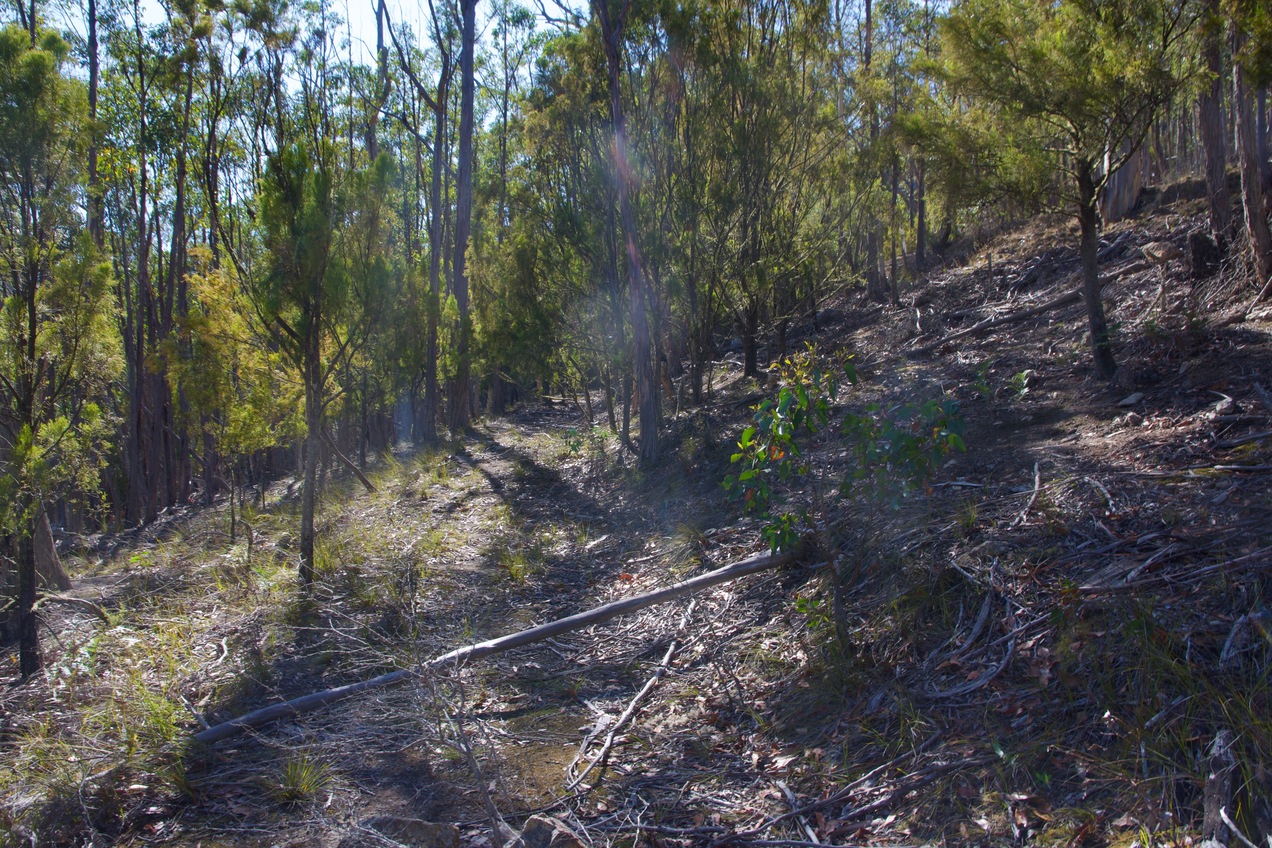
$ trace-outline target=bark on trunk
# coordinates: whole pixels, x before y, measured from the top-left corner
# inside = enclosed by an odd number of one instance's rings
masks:
[[[1204,52],[1208,72],[1212,75],[1209,85],[1203,89],[1198,101],[1200,130],[1205,159],[1209,222],[1213,237],[1222,250],[1228,244],[1232,229],[1232,205],[1228,190],[1226,175],[1226,124],[1223,107],[1223,55],[1222,32],[1213,26],[1205,35]],[[1210,13],[1217,18],[1219,13],[1218,0],[1209,0]]]
[[[299,574],[302,584],[309,585],[315,578],[314,561],[316,490],[321,449],[322,423],[322,377],[317,314],[316,309],[311,331],[305,338],[304,365],[306,434],[304,448],[302,507],[300,535],[300,559]]]
[[[1091,343],[1097,375],[1103,379],[1112,379],[1117,367],[1112,352],[1112,346],[1103,304],[1098,269],[1098,214],[1093,162],[1079,166],[1078,176],[1079,198],[1078,214],[1081,232],[1080,256],[1081,260],[1083,296],[1087,312]]]
[[[51,588],[60,591],[68,591],[71,587],[71,580],[60,562],[47,512],[41,510],[35,522],[34,556],[38,583],[45,589]]]
[[[1252,251],[1260,298],[1266,294],[1267,288],[1272,282],[1272,234],[1269,229],[1255,134],[1254,105],[1245,80],[1245,72],[1240,62],[1233,61],[1233,108],[1240,167],[1243,205],[1246,228]],[[1234,24],[1232,28],[1232,52],[1235,57],[1244,44],[1244,36]]]
[[[459,311],[459,324],[457,335],[457,373],[450,382],[448,397],[449,426],[453,433],[467,429],[471,423],[470,408],[470,374],[469,349],[471,328],[469,314],[469,291],[466,267],[466,256],[471,228],[475,80],[474,76],[475,28],[475,0],[461,0],[462,26],[460,65],[461,86],[455,241],[452,288]]]
[[[42,664],[38,635],[38,621],[35,609],[36,587],[35,547],[33,543],[34,521],[25,520],[15,537],[15,555],[18,587],[17,610],[17,624],[19,648],[19,674],[24,680],[40,671]]]

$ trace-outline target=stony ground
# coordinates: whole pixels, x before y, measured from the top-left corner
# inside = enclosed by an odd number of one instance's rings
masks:
[[[147,537],[77,558],[75,595],[100,605],[106,621],[70,604],[47,604],[48,677],[3,691],[0,836],[15,844],[314,845],[425,844],[438,832],[400,827],[409,820],[455,824],[465,845],[501,841],[536,811],[560,818],[588,845],[1185,845],[1200,842],[1214,740],[1233,739],[1226,813],[1255,842],[1272,831],[1272,719],[1269,624],[1272,314],[1229,321],[1241,298],[1235,267],[1199,284],[1168,267],[1164,310],[1155,304],[1163,277],[1152,267],[1119,277],[1107,287],[1123,376],[1114,387],[1091,379],[1078,304],[984,334],[933,344],[980,321],[1037,305],[1077,286],[1076,235],[1064,222],[1041,221],[1007,232],[887,308],[841,297],[796,334],[830,364],[850,355],[865,380],[837,395],[831,415],[940,396],[959,400],[969,446],[895,509],[835,495],[848,467],[845,447],[830,429],[805,445],[812,471],[789,500],[810,510],[819,546],[798,564],[279,723],[204,750],[188,743],[190,733],[267,703],[413,666],[451,649],[650,590],[762,550],[758,524],[720,489],[737,434],[766,390],[726,359],[715,369],[710,401],[674,419],[661,466],[639,472],[615,437],[570,406],[533,407],[483,425],[459,446],[385,456],[373,469],[374,493],[335,479],[323,499],[318,585],[305,593],[294,582],[295,503],[284,481],[248,510],[250,545],[222,507],[171,517]],[[1133,267],[1145,242],[1184,239],[1196,210],[1178,205],[1110,229],[1102,272]]]

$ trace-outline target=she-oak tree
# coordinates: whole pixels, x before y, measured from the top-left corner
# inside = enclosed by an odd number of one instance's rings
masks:
[[[1041,196],[1051,186],[1053,174],[1062,174],[1061,197],[1080,222],[1082,285],[1095,367],[1100,378],[1112,378],[1117,367],[1102,299],[1097,260],[1099,195],[1110,176],[1138,149],[1160,108],[1174,95],[1186,78],[1185,41],[1198,13],[1191,3],[1164,3],[1159,0],[1067,0],[1061,3],[1039,3],[1032,0],[965,0],[943,21],[944,77],[948,85],[971,101],[983,123],[985,176],[999,189]],[[954,122],[968,119],[970,112],[953,117]],[[1022,175],[1042,178],[1021,181]]]
[[[76,207],[77,168],[84,160],[86,103],[82,86],[62,73],[69,46],[57,35],[10,27],[0,32],[0,292],[4,299],[0,319],[0,527],[14,537],[17,580],[16,627],[19,645],[19,671],[24,678],[40,670],[41,660],[35,606],[36,593],[35,534],[46,507],[60,497],[84,496],[97,490],[110,423],[95,399],[105,394],[104,384],[119,366],[117,338],[113,335],[109,267],[101,262]]]

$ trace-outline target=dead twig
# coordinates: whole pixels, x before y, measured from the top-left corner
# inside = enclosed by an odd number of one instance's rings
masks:
[[[43,594],[35,603],[33,608],[38,609],[42,604],[53,603],[77,607],[91,613],[108,626],[112,623],[109,615],[103,607],[89,600],[58,594]]]
[[[1266,430],[1257,432],[1233,439],[1217,442],[1215,446],[1220,449],[1227,450],[1242,446],[1250,443],[1264,440],[1272,437],[1272,430]],[[1234,466],[1233,467],[1239,468],[1242,466]]]
[[[1256,395],[1266,410],[1272,414],[1272,397],[1265,388],[1261,384],[1256,382],[1252,385]]]
[[[1033,486],[1032,492],[1024,507],[1013,521],[1010,527],[1016,527],[1024,523],[1038,496],[1041,487],[1040,468],[1040,463],[1036,461],[1034,465]]]
[[[1013,637],[1009,642],[1006,650],[1002,659],[997,665],[973,680],[947,690],[921,690],[917,694],[929,700],[944,700],[968,694],[986,685],[1003,671],[1014,655],[1016,641]]]
[[[824,799],[810,803],[792,810],[786,813],[771,817],[752,829],[724,835],[710,843],[712,848],[734,841],[745,841],[760,836],[779,823],[813,813],[838,803],[849,797],[853,791],[870,782],[879,775],[920,754],[932,746],[942,736],[938,733],[930,737],[918,747],[878,766],[856,780]]]
[[[811,845],[819,845],[821,844],[817,837],[816,833],[804,815],[797,815],[796,820],[802,830],[808,838]],[[785,782],[779,780],[775,782],[777,787],[783,794],[792,810],[797,809],[799,806],[797,798],[794,793]]]
[[[1225,642],[1219,658],[1219,669],[1224,670],[1232,666],[1238,654],[1248,649],[1241,646],[1238,642],[1239,637],[1252,627],[1257,627],[1262,630],[1267,631],[1272,623],[1272,615],[1263,607],[1254,612],[1242,615],[1235,621]]]
[[[1116,512],[1114,500],[1106,487],[1097,480],[1087,475],[1084,480],[1092,485],[1104,498],[1106,502],[1108,512],[1112,513]]]
[[[346,468],[352,472],[370,493],[376,492],[376,488],[356,464],[345,455],[337,446],[333,438],[324,428],[319,431],[320,438],[333,453],[333,454]]]
[[[1233,835],[1248,848],[1260,848],[1257,845],[1248,839],[1231,818],[1227,811],[1226,806],[1222,806],[1218,812],[1222,821]]]
[[[455,739],[455,747],[460,750],[475,780],[477,790],[487,814],[492,838],[492,845],[503,845],[516,835],[500,813],[487,787],[483,773],[465,733],[459,723],[447,707],[445,700],[438,692],[436,686],[432,686],[433,699],[450,727]]]
[[[672,658],[679,646],[677,641],[673,640],[658,667],[653,674],[631,700],[621,715],[610,727],[601,749],[578,776],[573,778],[566,787],[566,791],[572,791],[583,782],[589,773],[599,766],[602,772],[606,766],[617,734],[632,720],[645,697],[649,694],[669,669]],[[681,620],[679,630],[684,628],[696,607],[696,600],[690,604]],[[571,764],[570,768],[577,764],[591,738],[590,736]]]
[[[1142,563],[1134,568],[1123,578],[1124,582],[1131,583],[1145,571],[1181,552],[1188,550],[1189,546],[1177,542],[1173,542],[1150,556]]]

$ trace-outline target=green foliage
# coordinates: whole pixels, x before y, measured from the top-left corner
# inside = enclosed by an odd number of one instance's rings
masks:
[[[1194,12],[1190,4],[1169,4],[1156,0],[1121,0],[1043,4],[1022,0],[970,0],[960,4],[942,22],[942,78],[952,91],[967,99],[944,112],[945,129],[928,137],[939,140],[932,148],[965,157],[960,178],[975,177],[995,192],[1045,202],[1047,189],[1059,189],[1070,205],[1080,200],[1073,178],[1111,152],[1115,160],[1138,147],[1159,106],[1168,100],[1189,70],[1180,51]]]
[[[859,495],[895,508],[906,495],[925,486],[949,452],[966,450],[962,437],[963,425],[956,402],[950,399],[932,400],[886,408],[878,404],[869,404],[861,414],[847,414],[840,431],[848,443],[853,466],[840,489],[846,495]]]
[[[784,362],[783,384],[776,397],[762,402],[741,434],[731,461],[736,470],[723,480],[724,489],[764,522],[760,533],[774,551],[791,548],[811,525],[813,517],[805,509],[789,511],[778,508],[795,487],[812,480],[814,501],[820,506],[820,482],[805,458],[805,443],[827,429],[839,387],[838,378],[822,372],[814,349]],[[964,450],[963,423],[956,402],[947,398],[885,408],[878,404],[867,405],[861,413],[847,413],[838,429],[847,446],[853,465],[840,486],[841,496],[862,496],[869,503],[897,508],[904,496],[925,486],[949,452]],[[849,361],[843,368],[850,383],[858,383],[856,370]]]
[[[1223,4],[1234,26],[1240,30],[1244,39],[1237,55],[1249,76],[1250,84],[1257,89],[1272,84],[1272,11],[1267,4],[1258,0],[1226,0]]]
[[[192,306],[178,321],[177,331],[164,347],[174,393],[174,406],[182,415],[181,424],[193,432],[205,431],[223,454],[232,458],[277,445],[283,445],[303,434],[302,401],[299,384],[290,378],[287,358],[269,345],[249,319],[251,308],[235,278],[224,269],[199,265],[188,277]]]
[[[277,803],[290,806],[313,801],[319,798],[320,794],[329,787],[334,779],[334,774],[330,766],[322,760],[305,752],[297,752],[286,759],[279,767],[273,779],[267,781],[266,787]]]
[[[838,377],[822,372],[814,348],[806,353],[786,360],[784,380],[776,398],[763,401],[755,410],[751,424],[743,430],[737,443],[738,451],[731,456],[731,462],[739,471],[726,477],[723,484],[732,497],[741,499],[747,510],[760,515],[765,523],[761,533],[774,551],[790,548],[796,543],[808,520],[806,512],[783,512],[776,509],[784,491],[810,474],[810,468],[803,458],[800,438],[815,435],[827,426],[830,416],[830,406],[839,391]],[[856,382],[855,368],[848,362],[844,369],[849,381]]]
[[[13,27],[0,31],[0,187],[8,199],[0,212],[0,278],[4,278],[0,338],[0,529],[28,534],[31,520],[52,499],[63,496],[89,504],[95,499],[107,447],[117,425],[104,403],[108,387],[121,366],[109,268],[84,232],[76,208],[76,191],[83,148],[84,102],[82,87],[62,72],[69,48],[58,35],[43,33],[34,46],[29,32]]]

